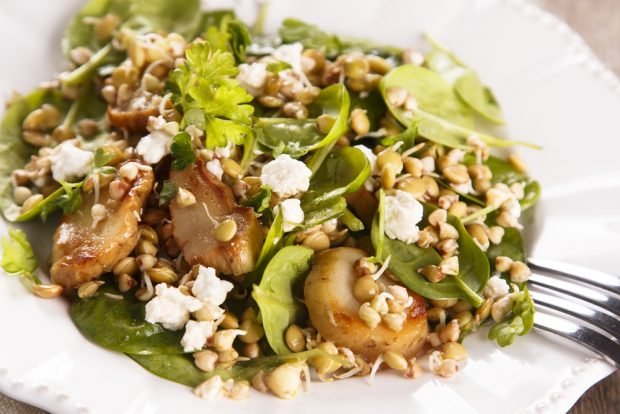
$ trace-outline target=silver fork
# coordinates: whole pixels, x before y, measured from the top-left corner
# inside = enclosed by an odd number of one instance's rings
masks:
[[[620,277],[592,270],[570,265],[536,259],[531,259],[527,262],[532,272],[529,287],[530,294],[536,305],[535,328],[550,332],[574,341],[599,354],[615,366],[620,368]]]

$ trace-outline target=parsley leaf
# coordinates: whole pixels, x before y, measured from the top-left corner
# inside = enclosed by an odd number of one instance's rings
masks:
[[[178,191],[178,187],[173,181],[166,180],[163,184],[162,189],[159,195],[159,205],[160,207],[170,202],[176,195]]]
[[[512,311],[512,315],[506,320],[495,324],[490,330],[487,337],[492,340],[496,340],[501,347],[504,347],[512,344],[516,338],[517,335],[522,336],[526,334],[532,329],[534,322],[535,306],[526,287],[523,291],[516,293],[514,300]]]
[[[97,148],[95,152],[94,159],[94,164],[96,168],[104,167],[105,166],[111,161],[114,159],[114,155],[111,151],[107,151],[103,148]]]
[[[247,26],[242,22],[235,18],[234,13],[228,13],[223,15],[219,23],[211,25],[208,27],[204,35],[205,39],[215,49],[232,53],[237,63],[245,62],[246,58],[246,49],[251,43],[251,37]]]
[[[173,99],[176,105],[182,108],[184,115],[182,122],[182,126],[193,124],[206,131],[206,146],[210,148],[226,146],[230,141],[237,145],[243,144],[245,136],[251,133],[251,119],[254,109],[249,103],[253,98],[232,77],[239,73],[232,53],[212,49],[208,42],[193,44],[186,52],[186,62],[171,74],[172,86],[177,89],[173,95]]]
[[[1,242],[2,246],[2,257],[0,261],[0,266],[10,275],[19,275],[23,282],[28,286],[41,283],[34,273],[37,268],[37,263],[31,246],[24,232],[19,229],[9,229],[9,237],[3,237]]]
[[[267,185],[262,185],[257,193],[248,199],[243,201],[242,204],[247,207],[252,207],[257,213],[261,213],[269,208],[272,192],[271,187]]]
[[[171,153],[174,160],[171,167],[175,170],[182,170],[194,163],[196,156],[192,143],[191,136],[185,132],[179,132],[173,139],[171,146]]]

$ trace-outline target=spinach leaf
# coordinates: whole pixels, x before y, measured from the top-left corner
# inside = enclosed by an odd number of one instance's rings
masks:
[[[377,44],[368,40],[352,39],[342,39],[335,35],[326,33],[317,26],[293,18],[289,18],[284,20],[278,32],[283,43],[292,43],[299,42],[303,44],[305,48],[321,49],[327,56],[331,58],[348,51],[358,51],[386,56],[398,57],[402,53],[401,49],[396,47]]]
[[[458,276],[450,276],[437,283],[431,283],[422,275],[417,270],[428,265],[438,265],[441,261],[441,257],[434,248],[422,248],[414,244],[406,244],[401,241],[383,237],[382,249],[378,249],[381,236],[379,220],[373,220],[371,238],[379,260],[384,261],[390,256],[389,268],[396,277],[409,288],[424,297],[432,299],[440,299],[455,298],[467,300],[475,307],[481,306],[483,299],[476,293],[483,289],[489,277],[490,272],[489,263],[486,256],[473,240],[457,217],[448,215],[448,223],[456,228],[459,234],[459,263],[460,267]],[[424,219],[437,208],[425,203],[424,208]]]
[[[232,379],[250,381],[254,375],[261,371],[269,372],[285,363],[301,361],[320,356],[324,356],[335,360],[340,363],[344,362],[344,366],[350,365],[339,357],[330,355],[320,349],[316,348],[311,350],[292,354],[260,357],[247,361],[239,362],[229,369],[217,368],[209,373],[198,369],[195,365],[193,359],[190,355],[176,354],[166,354],[144,355],[128,354],[129,357],[155,375],[171,381],[192,387],[197,386],[213,376],[218,375],[224,380]]]
[[[309,270],[314,253],[311,249],[300,246],[286,246],[277,252],[269,262],[263,274],[260,284],[253,287],[252,296],[260,308],[263,325],[268,343],[277,355],[287,354],[291,352],[287,346],[284,337],[285,330],[293,323],[300,321],[304,314],[305,306],[295,298],[302,296],[303,282]]]
[[[106,282],[93,297],[76,300],[71,306],[70,313],[72,320],[83,335],[93,342],[107,349],[125,353],[148,355],[153,354],[171,354],[184,352],[180,344],[184,331],[172,331],[166,330],[158,324],[152,324],[145,321],[145,304],[135,298],[134,292],[122,293],[110,284]]]
[[[526,210],[535,204],[541,196],[541,188],[539,183],[525,174],[519,172],[507,161],[494,156],[491,156],[483,163],[490,168],[492,174],[491,183],[502,183],[509,186],[515,183],[525,183],[524,192],[524,198],[520,200],[522,210]],[[464,160],[465,165],[473,165],[475,162],[475,157],[471,154],[467,154]],[[477,203],[483,202],[483,200],[479,200]]]
[[[495,268],[495,259],[499,256],[506,256],[511,258],[516,261],[520,261],[525,262],[526,258],[523,238],[521,232],[515,228],[504,228],[505,232],[500,244],[491,244],[486,253],[493,271]]]
[[[331,147],[342,134],[346,133],[350,103],[350,98],[343,84],[334,84],[322,90],[317,98],[309,108],[310,118],[302,120],[286,118],[259,118],[256,123],[255,128],[258,143],[274,152],[274,156],[285,153],[297,158],[309,152],[322,147]],[[316,125],[315,118],[321,115],[329,115],[335,119],[335,123],[327,134],[320,133]],[[310,169],[314,171],[319,168],[314,169],[309,165]]]
[[[468,140],[473,134],[490,146],[505,147],[520,145],[536,148],[541,148],[535,145],[519,141],[505,140],[472,130],[473,116],[470,110],[457,96],[450,85],[439,75],[428,69],[412,65],[403,65],[394,69],[383,77],[380,83],[380,89],[389,110],[400,123],[407,127],[417,122],[418,135],[442,145],[455,148],[470,149]],[[417,100],[418,108],[414,111],[407,111],[402,108],[391,105],[387,97],[387,91],[394,87],[404,88]]]
[[[305,212],[304,225],[305,228],[310,228],[328,221],[342,216],[347,209],[347,203],[345,197],[335,197],[314,205]]]
[[[281,245],[282,239],[284,235],[282,213],[278,212],[275,216],[264,241],[254,270],[246,276],[242,283],[243,287],[250,288],[252,284],[260,280],[267,264],[276,253]]]
[[[174,159],[172,163],[172,169],[177,170],[183,170],[188,166],[194,164],[196,157],[192,142],[191,136],[186,132],[181,132],[174,136],[170,149],[171,150],[171,154]]]
[[[380,92],[376,89],[374,89],[364,94],[356,93],[350,93],[351,105],[350,103],[351,110],[358,108],[366,111],[366,114],[369,120],[370,126],[369,130],[372,131],[379,129],[381,120],[385,114],[387,109]]]
[[[27,239],[26,235],[22,229],[9,229],[9,233],[8,237],[3,237],[1,241],[2,249],[2,257],[0,260],[0,265],[8,275],[18,275],[23,283],[29,288],[33,285],[42,283],[35,274],[38,265],[31,246]]]
[[[350,230],[354,232],[360,231],[364,230],[364,223],[358,218],[347,208],[344,212],[341,218],[343,224]]]
[[[512,344],[516,338],[517,335],[522,336],[526,334],[532,329],[534,323],[535,305],[526,287],[515,295],[511,316],[507,320],[494,324],[491,328],[488,334],[488,338],[492,340],[496,340],[501,347],[504,347]]]
[[[427,35],[427,39],[433,48],[425,57],[425,65],[445,78],[449,83],[453,84],[455,92],[470,108],[488,120],[497,124],[505,124],[499,105],[490,89],[482,84],[476,72],[467,66],[449,50]]]
[[[342,196],[356,191],[363,185],[368,178],[371,172],[370,163],[362,151],[357,148],[351,147],[344,147],[331,152],[322,164],[318,171],[312,176],[309,189],[302,198],[302,207],[309,209],[329,199]]]
[[[140,33],[158,32],[171,33],[177,33],[188,39],[193,39],[197,34],[202,18],[200,11],[200,0],[133,0],[126,26]]]
[[[7,208],[13,204],[11,175],[12,171],[22,167],[36,151],[22,140],[22,122],[29,113],[47,103],[54,105],[63,113],[67,110],[68,104],[59,91],[48,89],[37,89],[28,95],[14,100],[8,108],[0,124],[0,208],[6,218]]]

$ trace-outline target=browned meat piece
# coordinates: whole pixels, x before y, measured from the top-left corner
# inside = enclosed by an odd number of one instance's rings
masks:
[[[151,170],[141,170],[125,197],[118,201],[110,200],[107,189],[101,189],[98,202],[108,208],[108,217],[94,226],[91,209],[95,201],[94,191],[84,197],[83,204],[76,213],[64,216],[54,235],[51,273],[52,281],[63,286],[68,292],[83,283],[97,278],[103,273],[111,270],[118,261],[130,255],[138,241],[139,214],[153,187],[154,175]]]
[[[125,130],[129,133],[145,133],[149,117],[159,115],[159,109],[156,107],[151,107],[139,110],[131,110],[125,111],[108,107],[107,116],[108,121],[112,127]]]
[[[172,171],[170,178],[178,187],[189,191],[196,197],[196,203],[182,208],[175,199],[170,205],[174,239],[182,250],[185,258],[191,264],[199,264],[212,267],[225,274],[241,275],[253,270],[262,246],[262,230],[253,210],[236,204],[232,190],[206,169],[203,161],[181,171]],[[236,222],[237,232],[230,241],[221,242],[214,239],[213,231],[217,224],[227,218],[231,218]]]
[[[390,329],[383,323],[371,329],[358,315],[359,309],[362,304],[353,294],[354,283],[358,278],[354,268],[355,262],[366,255],[360,249],[341,247],[323,251],[316,255],[312,268],[305,282],[304,297],[312,324],[324,339],[334,342],[337,346],[345,347],[373,362],[379,355],[389,350],[399,352],[407,358],[413,357],[423,346],[428,335],[428,327],[425,301],[413,292],[407,292],[414,298],[414,302],[407,312],[407,317],[402,329],[397,332]],[[399,284],[385,277],[378,279],[387,286]]]

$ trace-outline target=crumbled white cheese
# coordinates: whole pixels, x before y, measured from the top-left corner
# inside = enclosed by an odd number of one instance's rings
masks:
[[[201,350],[205,345],[207,339],[213,335],[216,329],[215,323],[211,321],[200,321],[200,322],[189,320],[185,326],[185,332],[181,340],[181,345],[183,346],[184,352],[193,352]]]
[[[394,195],[389,195],[385,197],[385,215],[384,219],[385,225],[385,232],[387,236],[393,239],[397,239],[409,244],[418,241],[419,229],[417,225],[422,219],[423,215],[423,207],[419,201],[410,193],[400,190],[396,190]]]
[[[220,181],[222,179],[223,173],[223,168],[221,163],[219,159],[213,159],[213,160],[206,162],[206,166],[207,170],[217,177]]]
[[[269,185],[276,194],[281,197],[289,197],[295,195],[300,192],[308,190],[310,179],[312,172],[303,162],[296,160],[285,154],[282,154],[275,159],[264,166],[261,173],[260,179],[262,184]]]
[[[208,302],[213,305],[218,306],[224,303],[228,292],[229,292],[234,288],[233,284],[217,277],[215,269],[208,267],[200,266],[198,275],[192,287],[192,292],[196,298],[203,302]]]
[[[257,62],[250,64],[243,64],[239,65],[239,73],[236,78],[240,85],[252,95],[256,97],[261,95],[266,82],[268,73],[267,68],[267,64],[262,62]]]
[[[281,210],[282,214],[283,224],[283,230],[287,232],[292,230],[299,225],[304,222],[304,213],[300,205],[300,200],[292,198],[282,201],[279,206]]]
[[[298,42],[291,44],[285,44],[280,46],[272,52],[271,56],[275,59],[289,64],[294,72],[301,74],[303,73],[302,68],[302,59],[303,45]]]
[[[166,329],[175,331],[181,329],[189,319],[190,313],[196,311],[202,307],[202,302],[196,298],[183,294],[178,288],[172,287],[168,287],[166,284],[162,283],[155,286],[156,296],[146,304],[146,321],[153,323],[159,323]]]
[[[507,295],[509,292],[509,285],[505,280],[498,276],[492,276],[487,282],[483,293],[486,298],[489,298],[494,300]]]
[[[148,164],[155,164],[168,154],[170,153],[170,147],[172,142],[172,138],[178,133],[178,123],[174,122],[167,122],[161,115],[156,118],[151,117],[147,128],[150,133],[141,139],[136,147],[136,151]]]
[[[94,154],[89,151],[85,151],[75,146],[73,142],[68,141],[61,144],[53,150],[49,157],[51,164],[52,176],[57,182],[64,181],[69,182],[82,177],[89,173],[92,167],[94,160]]]

